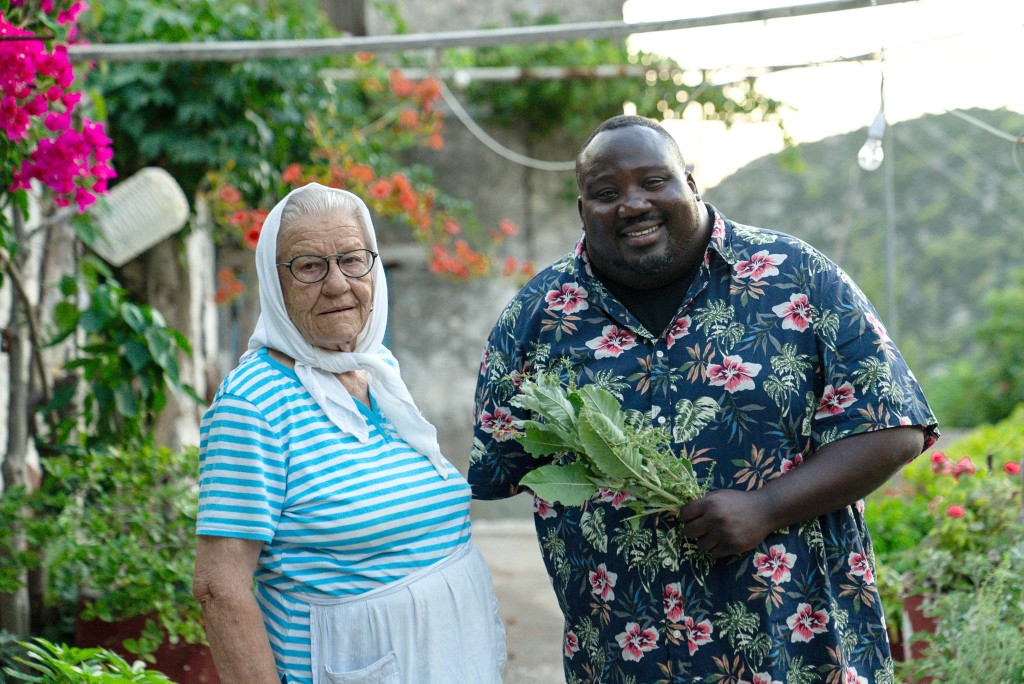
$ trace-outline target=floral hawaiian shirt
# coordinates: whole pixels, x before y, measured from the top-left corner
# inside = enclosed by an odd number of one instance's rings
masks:
[[[710,208],[715,226],[704,261],[674,321],[660,336],[648,330],[591,274],[583,238],[574,251],[533,278],[506,307],[491,333],[479,372],[469,480],[478,499],[514,496],[522,475],[545,462],[525,454],[513,437],[524,412],[511,406],[518,375],[542,367],[573,375],[577,384],[596,383],[620,397],[625,410],[638,410],[671,432],[674,445],[714,487],[753,490],[797,467],[824,445],[849,435],[903,425],[923,426],[929,445],[937,436],[937,424],[919,386],[866,297],[840,268],[808,244],[785,234],[732,223]],[[877,684],[893,682],[893,667],[876,583],[872,548],[863,517],[863,502],[773,533],[751,552],[715,561],[683,537],[669,520],[650,516],[631,527],[622,492],[602,491],[582,507],[566,507],[534,498],[535,522],[542,554],[565,619],[562,652],[567,682],[766,684]]]

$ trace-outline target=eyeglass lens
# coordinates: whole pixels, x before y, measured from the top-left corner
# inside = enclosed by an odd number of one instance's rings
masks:
[[[306,283],[315,283],[326,278],[329,268],[330,260],[335,260],[343,274],[349,277],[358,278],[366,275],[371,270],[374,256],[370,250],[359,249],[337,255],[328,256],[308,255],[299,256],[292,260],[290,269],[295,278]]]

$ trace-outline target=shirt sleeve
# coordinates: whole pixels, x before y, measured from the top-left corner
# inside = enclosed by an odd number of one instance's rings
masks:
[[[282,443],[263,414],[251,403],[236,395],[224,394],[217,398],[204,417],[200,438],[200,473],[197,533],[203,535],[232,537],[268,542],[272,540],[279,521],[286,492],[287,458]]]
[[[827,266],[814,274],[815,324],[822,363],[822,376],[817,386],[812,419],[812,432],[816,448],[844,437],[870,431],[902,426],[919,426],[925,431],[925,449],[938,439],[938,424],[919,384],[883,324],[876,310],[859,288],[841,268],[826,260]]]
[[[513,406],[510,401],[518,391],[516,379],[531,368],[517,340],[516,317],[512,314],[519,309],[514,299],[502,314],[489,336],[480,366],[475,395],[474,416],[474,435],[467,478],[472,488],[473,497],[480,499],[498,499],[510,497],[520,492],[519,481],[524,475],[551,459],[536,459],[526,453],[514,438],[518,432],[514,422],[528,418],[527,412]]]

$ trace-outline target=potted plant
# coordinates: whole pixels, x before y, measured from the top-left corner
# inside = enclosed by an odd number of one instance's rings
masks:
[[[935,617],[929,613],[932,599],[955,590],[973,591],[982,584],[1000,563],[1007,550],[1024,543],[1021,509],[1020,455],[1024,453],[1024,406],[1002,422],[978,428],[943,451],[936,451],[909,464],[887,487],[869,497],[865,514],[876,556],[880,592],[893,639],[906,641],[906,657],[920,657],[926,644],[911,641],[912,633],[935,628]]]
[[[155,662],[157,668],[181,682],[217,682],[203,631],[201,610],[191,594],[197,502],[198,460],[195,447],[177,451],[149,443],[133,448],[109,448],[89,452],[86,458],[57,457],[46,460],[49,487],[42,494],[53,513],[47,552],[52,593],[78,605],[74,642],[80,647],[101,646],[126,655],[130,654]]]
[[[1019,544],[1007,550],[1002,559],[975,588],[958,588],[933,596],[928,603],[928,614],[935,619],[934,632],[919,635],[926,647],[917,658],[900,666],[899,673],[908,682],[992,682],[1007,683],[1024,682],[1024,546]]]

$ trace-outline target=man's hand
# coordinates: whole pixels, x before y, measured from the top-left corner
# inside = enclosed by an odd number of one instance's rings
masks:
[[[690,503],[680,509],[678,517],[684,524],[683,533],[717,558],[743,553],[754,548],[772,531],[765,511],[756,493],[724,489],[712,491],[700,499]]]
[[[678,517],[685,524],[683,533],[718,558],[746,552],[756,547],[769,534],[775,530],[804,522],[852,504],[876,489],[903,465],[920,453],[924,445],[924,431],[918,426],[901,426],[846,437],[828,444],[804,460],[802,464],[753,491],[715,490],[679,510]]]

